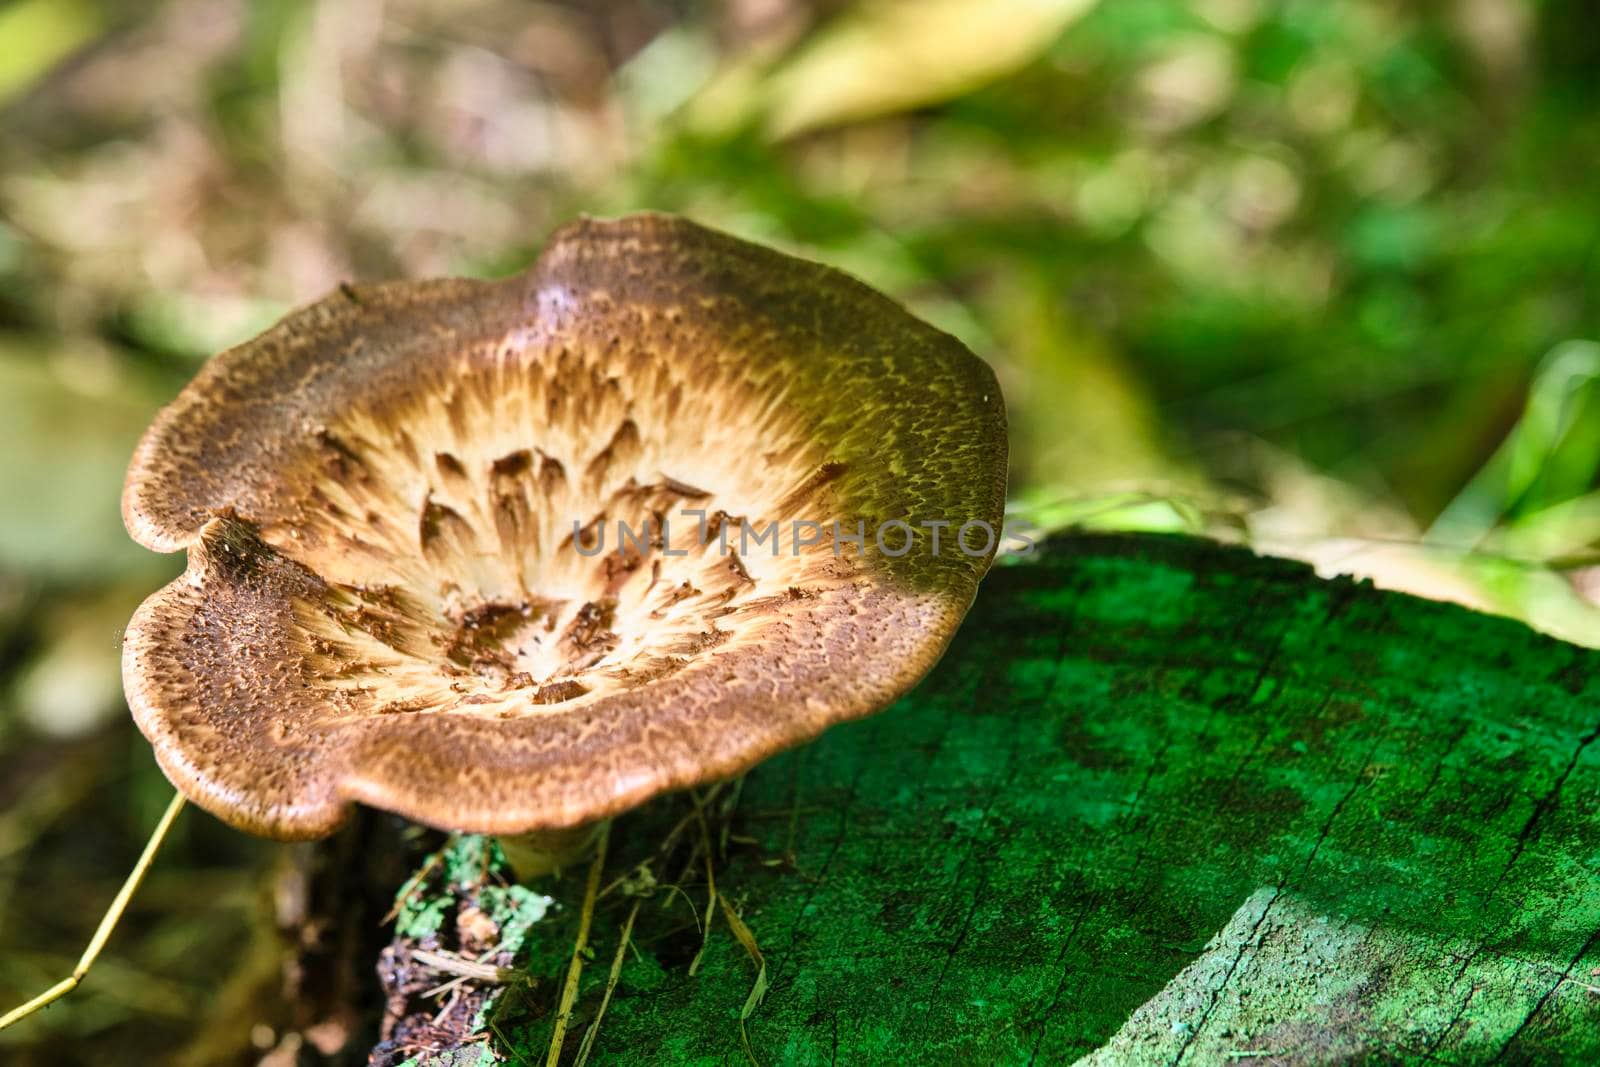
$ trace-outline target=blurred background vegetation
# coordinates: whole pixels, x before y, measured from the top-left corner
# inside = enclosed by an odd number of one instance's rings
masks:
[[[1582,0],[877,0],[601,0],[539,3],[516,0],[0,0],[0,1002],[8,1005],[66,972],[168,795],[120,701],[118,634],[137,601],[181,566],[128,542],[117,514],[121,475],[138,432],[206,358],[347,279],[506,273],[528,263],[549,231],[579,211],[671,210],[844,267],[961,337],[998,369],[1013,411],[1013,508],[1040,523],[1197,531],[1520,618],[1573,641],[1600,645],[1600,491],[1600,36]],[[249,945],[270,850],[194,815],[183,827],[86,992],[0,1039],[0,1057],[42,1062],[166,1062],[192,1042]],[[260,1050],[286,1046],[257,1026]]]

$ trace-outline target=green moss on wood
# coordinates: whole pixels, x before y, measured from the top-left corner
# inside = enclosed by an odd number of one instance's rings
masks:
[[[1064,1062],[1088,1055],[1097,1063],[1327,1062],[1392,1057],[1454,1063],[1531,1059],[1600,1062],[1600,744],[1600,655],[1541,637],[1515,623],[1340,581],[1317,581],[1305,567],[1195,541],[1145,537],[1059,539],[1034,561],[992,572],[963,631],[936,673],[896,708],[765,764],[745,780],[717,879],[761,943],[771,988],[747,1027],[762,1063]],[[687,971],[701,940],[683,898],[658,891],[646,904],[594,1050],[603,1063],[744,1063],[737,1020],[755,975],[748,955],[719,921],[696,976]],[[536,927],[517,958],[540,983],[501,1010],[502,1055],[543,1063],[552,1008],[574,928],[581,875],[549,889],[565,906]],[[567,1063],[600,999],[629,899],[619,891],[602,900]],[[681,802],[618,821],[608,881],[642,858],[683,810]],[[705,918],[704,875],[693,871],[683,887]],[[410,913],[402,934],[423,929],[431,902]]]

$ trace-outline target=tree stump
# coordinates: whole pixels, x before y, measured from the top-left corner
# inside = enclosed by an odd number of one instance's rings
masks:
[[[1050,540],[1031,559],[995,568],[941,666],[898,706],[766,763],[707,802],[702,826],[689,800],[674,798],[618,821],[562,1062],[573,1063],[606,995],[623,924],[637,902],[637,919],[591,1048],[597,1063],[787,1063],[1322,1063],[1391,1058],[1438,1063],[1600,1061],[1600,656],[1499,619],[1342,580],[1320,581],[1305,566],[1196,540],[1077,535]],[[526,891],[505,887],[476,839],[457,840],[410,891],[392,948],[485,956],[498,928],[518,927],[491,963],[511,965],[526,981],[470,985],[474,1011],[443,1011],[443,998],[392,997],[386,1033],[421,1033],[406,1013],[439,1017],[424,1043],[380,1049],[380,1063],[543,1062],[578,920],[584,871]],[[720,902],[712,908],[703,856],[709,847]],[[753,998],[755,947],[764,961],[764,996]],[[734,935],[729,910],[751,931],[753,946]],[[545,917],[518,926],[520,907]]]

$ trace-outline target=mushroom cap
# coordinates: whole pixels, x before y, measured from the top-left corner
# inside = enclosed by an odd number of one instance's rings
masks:
[[[665,215],[581,220],[559,231],[526,274],[496,282],[450,280],[346,287],[210,361],[145,433],[128,470],[122,513],[131,536],[152,550],[188,550],[187,571],[140,606],[125,636],[123,671],[129,705],[167,776],[196,803],[241,829],[283,839],[328,835],[359,801],[441,828],[502,834],[568,828],[621,812],[658,793],[731,776],[836,724],[886,707],[934,665],[969,605],[998,539],[965,522],[1001,527],[1006,469],[1005,413],[993,372],[959,343],[842,273]]]

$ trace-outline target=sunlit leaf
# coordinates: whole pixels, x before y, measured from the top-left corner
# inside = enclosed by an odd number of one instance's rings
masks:
[[[858,6],[813,37],[759,81],[752,82],[748,67],[729,77],[746,88],[748,101],[763,117],[763,126],[775,138],[786,138],[812,129],[903,112],[948,100],[1008,74],[1032,60],[1070,24],[1093,6],[1096,0],[883,0]],[[729,112],[719,108],[718,117],[726,121]]]

